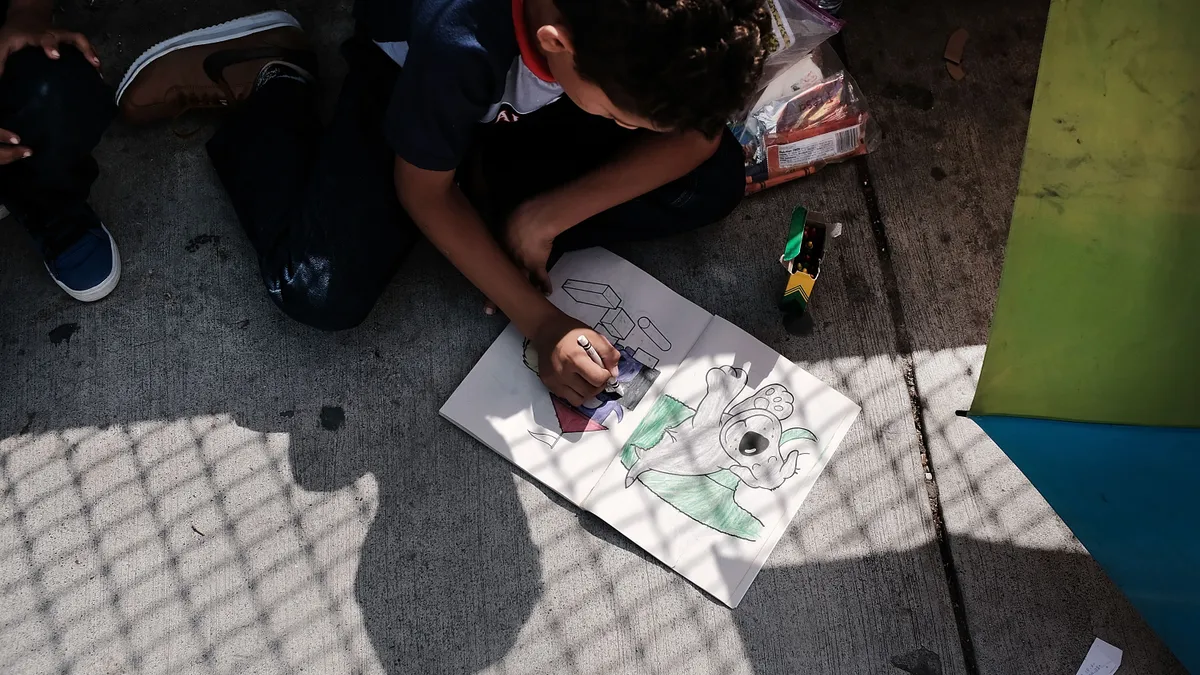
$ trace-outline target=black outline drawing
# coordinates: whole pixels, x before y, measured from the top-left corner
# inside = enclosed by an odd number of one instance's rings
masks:
[[[805,429],[803,434],[786,434],[781,425],[794,411],[794,397],[782,384],[767,384],[737,405],[732,403],[746,386],[747,371],[727,365],[710,369],[706,375],[707,390],[694,415],[675,427],[666,430],[662,440],[650,450],[633,446],[638,458],[628,470],[625,483],[627,489],[646,471],[688,476],[703,476],[728,468],[741,482],[751,487],[774,490],[797,473],[799,456],[812,453],[794,449],[788,452],[793,442],[816,439]]]
[[[649,316],[641,316],[635,322],[621,305],[623,301],[610,284],[571,278],[564,281],[560,287],[575,301],[580,304],[601,308],[606,310],[603,316],[592,328],[605,337],[615,346],[628,339],[636,326],[658,348],[664,352],[670,351],[672,344]],[[641,364],[657,369],[658,357],[654,357],[646,350],[637,347],[637,351],[650,357],[646,360],[635,357]]]
[[[648,316],[642,316],[637,320],[637,325],[646,336],[661,350],[665,352],[671,349],[671,343]]]
[[[619,338],[610,334],[606,328],[602,324],[598,324],[592,328],[598,333],[606,338],[611,344],[615,345],[619,343]]]
[[[637,348],[633,354],[633,358],[644,366],[651,368],[657,369],[659,359],[642,348]]]
[[[635,326],[634,322],[627,312],[623,308],[617,307],[607,310],[602,318],[597,325],[597,331],[602,327],[605,333],[620,340],[626,340],[632,332]]]
[[[561,287],[570,297],[578,303],[608,309],[612,309],[620,307],[622,301],[609,284],[572,279],[565,280]]]
[[[543,431],[528,430],[531,437],[549,447],[553,447],[554,444],[561,436],[548,430]]]

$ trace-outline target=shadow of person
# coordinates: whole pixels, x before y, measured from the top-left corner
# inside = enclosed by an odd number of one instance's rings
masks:
[[[77,540],[67,570],[111,594],[84,594],[76,581],[33,589],[43,603],[13,617],[53,625],[54,602],[82,602],[97,620],[96,635],[157,635],[164,606],[184,628],[170,632],[171,645],[213,662],[260,659],[271,667],[329,662],[336,670],[399,673],[476,673],[510,652],[542,594],[541,562],[508,464],[437,415],[437,410],[504,325],[481,314],[482,298],[450,266],[426,250],[417,254],[364,326],[344,333],[322,334],[285,319],[264,297],[248,246],[236,236],[236,224],[208,213],[180,228],[125,227],[126,238],[152,250],[131,262],[120,292],[98,307],[56,302],[51,289],[36,288],[0,311],[0,355],[13,388],[0,415],[0,439],[29,465],[0,462],[0,478],[43,490],[21,519],[26,552],[43,547],[61,527],[36,516],[37,504],[63,503]],[[126,645],[111,638],[79,647],[82,668],[111,643],[134,659],[154,659],[157,638],[131,639]],[[216,233],[193,253],[184,250],[196,227]],[[74,325],[70,342],[46,337],[58,325]],[[5,252],[23,274],[33,275],[35,263]],[[40,562],[32,573],[53,576],[59,562]],[[146,611],[124,611],[131,597],[145,599]],[[154,272],[162,259],[177,263],[169,275]],[[40,476],[61,475],[69,480],[46,483]]]
[[[179,616],[195,627],[213,619],[238,625],[226,632],[181,631],[179,641],[206,659],[244,659],[243,652],[294,665],[325,659],[356,661],[370,672],[376,659],[388,673],[476,672],[509,652],[543,591],[539,560],[508,464],[437,416],[437,410],[503,326],[481,313],[483,297],[431,248],[419,246],[365,324],[354,330],[327,335],[289,321],[268,301],[249,245],[203,150],[208,131],[187,138],[168,125],[137,130],[118,123],[110,129],[96,156],[105,170],[91,193],[94,206],[114,228],[126,261],[121,287],[101,304],[73,305],[48,284],[30,284],[42,272],[9,227],[0,233],[0,281],[22,285],[21,297],[0,307],[0,352],[6,388],[0,419],[0,437],[54,438],[71,454],[75,436],[111,436],[104,463],[82,468],[58,457],[45,466],[66,467],[77,485],[95,486],[99,499],[82,498],[86,514],[122,493],[140,504],[110,524],[79,520],[97,564],[94,576],[114,593],[94,603],[97,616],[120,615],[119,598],[153,575],[179,580]],[[115,4],[94,15],[73,8],[67,22],[96,37],[103,62],[116,74],[143,49],[166,36],[249,13],[257,7],[221,0],[190,11],[169,3],[139,7]],[[349,1],[299,7],[327,70],[323,86],[335,89],[341,63],[334,50],[351,29]],[[228,594],[205,605],[187,603],[200,582],[185,569],[190,556],[219,562],[216,550],[228,555],[219,577]],[[147,520],[145,540],[175,547],[159,560],[150,546],[108,560],[101,549],[120,527]],[[309,531],[305,524],[323,500],[342,506],[354,500],[377,502],[353,515],[350,530]],[[315,612],[276,619],[289,605],[270,594],[266,577],[290,593],[331,599]],[[133,613],[113,633],[150,631],[157,621],[151,613]],[[293,648],[294,637],[331,623],[336,634]],[[131,581],[113,572],[129,559],[146,569]],[[348,599],[352,573],[353,597],[374,654],[369,654]],[[139,436],[141,426],[169,429],[167,441]],[[48,591],[45,603],[77,593],[77,586]],[[133,641],[125,649],[138,659],[153,641]],[[355,492],[368,475],[374,478],[374,495]],[[139,464],[145,452],[162,456],[163,462]],[[163,508],[178,514],[172,520],[154,521]],[[335,653],[339,636],[354,654]],[[160,602],[175,602],[166,592],[147,595]],[[226,482],[232,465],[245,480]],[[196,489],[180,498],[179,481]],[[28,615],[51,621],[45,610]],[[322,601],[292,603],[310,609]],[[271,645],[245,648],[243,640]]]
[[[307,490],[346,490],[361,474],[373,473],[379,487],[377,510],[361,549],[353,591],[378,660],[388,673],[445,673],[476,672],[502,658],[509,651],[542,592],[538,552],[531,543],[508,465],[435,417],[432,422],[406,431],[410,436],[406,446],[370,446],[368,438],[352,447],[293,437],[290,455],[296,483]]]
[[[283,330],[298,337],[291,356],[317,367],[256,387],[265,401],[291,391],[279,412],[266,406],[234,418],[255,430],[279,429],[289,432],[288,461],[295,484],[308,491],[333,492],[351,489],[363,476],[372,475],[378,488],[376,511],[361,549],[353,591],[378,661],[390,673],[436,672],[441,673],[476,672],[501,659],[511,648],[542,593],[539,553],[530,536],[526,515],[518,498],[510,465],[438,416],[436,412],[504,324],[483,317],[481,300],[448,265],[417,250],[413,268],[402,272],[394,285],[407,289],[402,298],[393,293],[360,329],[340,334],[322,334],[289,324]],[[493,414],[505,415],[502,401]]]

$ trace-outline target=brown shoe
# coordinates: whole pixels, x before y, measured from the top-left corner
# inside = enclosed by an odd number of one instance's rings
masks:
[[[270,62],[284,62],[310,79],[316,67],[316,60],[306,36],[295,18],[283,11],[268,11],[185,33],[159,43],[138,57],[123,78],[117,90],[117,103],[124,119],[135,124],[174,118],[186,110],[200,108],[220,108],[244,101],[252,92],[259,73]]]

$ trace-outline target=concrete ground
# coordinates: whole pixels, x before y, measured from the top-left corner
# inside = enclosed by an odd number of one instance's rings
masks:
[[[852,68],[887,134],[879,152],[748,200],[725,224],[695,236],[618,251],[687,297],[738,324],[862,404],[862,415],[739,609],[731,612],[628,545],[604,524],[565,505],[437,416],[435,412],[503,325],[480,314],[481,296],[428,247],[418,249],[364,327],[325,335],[284,320],[260,287],[249,247],[202,151],[212,120],[191,118],[147,130],[114,125],[97,154],[104,169],[93,200],[122,245],[125,278],[113,297],[94,306],[79,305],[58,292],[11,221],[0,229],[0,673],[916,673],[1074,673],[1097,635],[1125,650],[1121,675],[1183,673],[1182,669],[1013,464],[971,423],[952,414],[969,403],[984,349],[1031,103],[1046,8],[1044,0],[942,2],[849,0],[845,41]],[[92,34],[113,81],[138,53],[161,37],[267,7],[263,0],[195,2],[72,0],[61,19]],[[846,223],[818,286],[816,334],[801,339],[783,333],[774,304],[782,283],[776,259],[794,205],[816,208]],[[333,47],[351,29],[346,3],[283,2],[312,30],[322,50],[327,89],[335,91],[339,70]],[[964,81],[951,81],[940,59],[945,37],[960,25],[970,30]]]

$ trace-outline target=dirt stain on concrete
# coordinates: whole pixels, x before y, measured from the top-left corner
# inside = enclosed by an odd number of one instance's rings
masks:
[[[337,431],[342,428],[345,422],[345,413],[343,408],[339,406],[323,406],[320,413],[320,424],[322,428],[328,431]]]
[[[65,343],[69,344],[71,337],[80,329],[80,324],[73,322],[69,322],[58,326],[49,332],[49,339],[52,344],[57,345]]]

